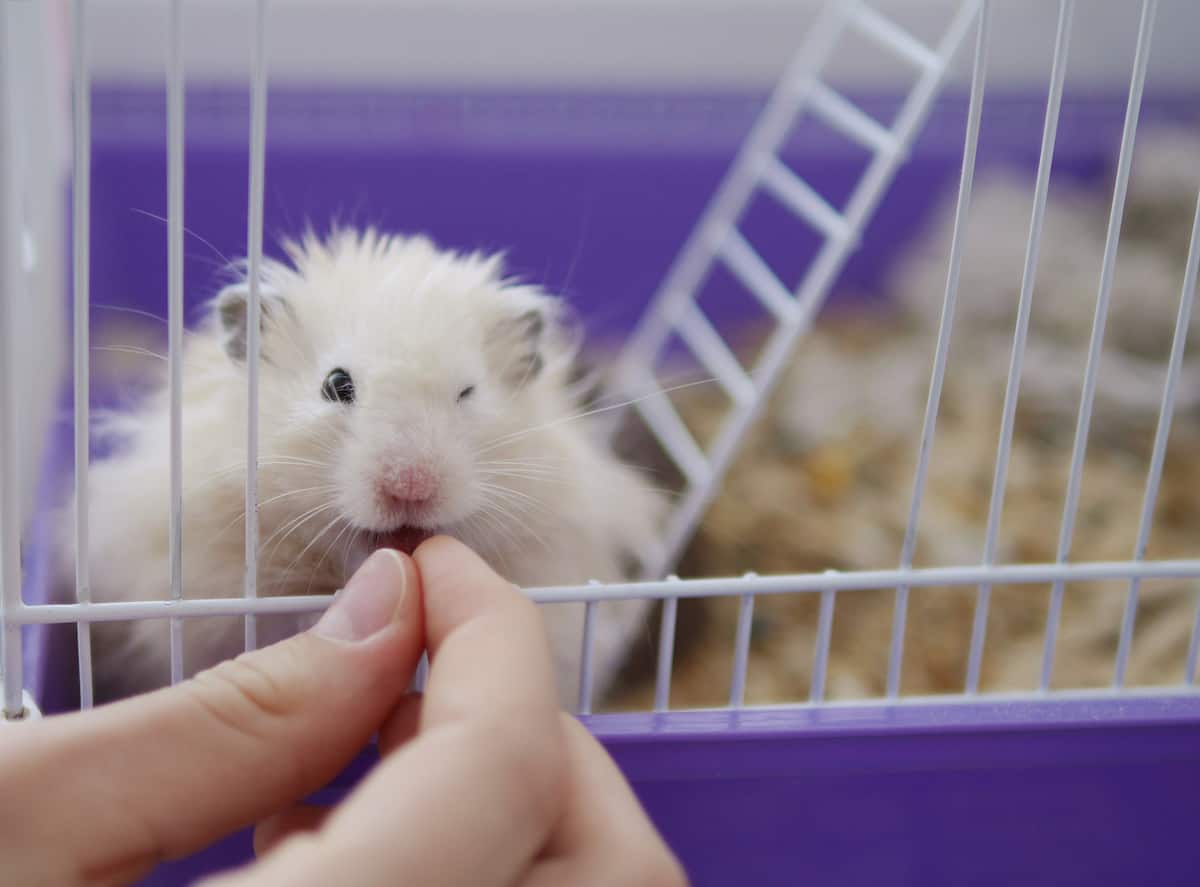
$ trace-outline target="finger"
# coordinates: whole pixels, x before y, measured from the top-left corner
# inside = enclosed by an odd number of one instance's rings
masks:
[[[555,887],[564,883],[581,887],[621,884],[631,887],[671,887],[688,884],[682,868],[658,834],[622,774],[600,743],[575,718],[562,714],[570,777],[567,808],[542,856],[521,881],[522,887]]]
[[[311,805],[297,805],[273,815],[262,821],[255,827],[253,835],[253,847],[255,855],[259,857],[267,855],[273,848],[285,839],[303,832],[314,831],[322,824],[331,812],[331,808]]]
[[[541,614],[514,586],[497,576],[474,552],[450,537],[435,537],[418,548],[414,556],[427,592],[424,598],[427,641],[431,665],[422,708],[422,729],[450,722],[488,718],[506,721],[529,719],[530,732],[556,733],[558,726],[558,706],[552,662]]]
[[[407,883],[430,885],[510,885],[540,851],[562,812],[565,752],[554,692],[548,643],[536,609],[514,587],[497,576],[463,545],[440,537],[421,546],[414,556],[422,576],[428,640],[431,652],[430,679],[420,705],[421,733],[389,754],[332,815],[319,832],[286,841],[255,866],[218,883],[225,885],[320,885],[343,882],[352,875],[355,884],[393,884],[401,873]]]
[[[264,856],[281,841],[298,833],[315,830],[330,814],[332,808],[307,805],[297,805],[269,817],[258,824],[255,828],[253,839],[256,856]],[[417,735],[418,730],[422,697],[422,693],[410,691],[403,696],[380,729],[378,735],[379,754],[384,757]]]
[[[418,732],[423,700],[423,694],[411,692],[403,697],[380,729],[378,740],[379,752],[381,756],[386,756],[416,736]]]
[[[177,686],[84,713],[56,717],[9,728],[0,747],[0,782],[10,797],[40,798],[35,808],[20,804],[21,816],[0,814],[0,854],[9,870],[20,859],[40,876],[13,882],[73,883],[79,873],[120,871],[130,876],[160,860],[190,853],[235,829],[257,821],[327,783],[363,747],[407,687],[423,643],[419,579],[411,561],[393,552],[380,552],[368,559],[313,630],[221,665]],[[54,855],[37,850],[54,845]]]

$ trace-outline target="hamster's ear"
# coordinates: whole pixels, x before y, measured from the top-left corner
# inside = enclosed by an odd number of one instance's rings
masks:
[[[503,318],[494,326],[488,341],[488,348],[493,364],[503,381],[512,386],[520,386],[537,377],[544,365],[542,350],[546,336],[547,318],[544,310],[539,307],[533,307]]]
[[[229,357],[236,362],[245,361],[247,352],[248,319],[250,292],[249,283],[242,281],[224,288],[214,300],[214,310],[219,320],[223,337],[222,344]],[[260,289],[260,334],[266,321],[284,306],[284,300],[279,293],[264,285]]]

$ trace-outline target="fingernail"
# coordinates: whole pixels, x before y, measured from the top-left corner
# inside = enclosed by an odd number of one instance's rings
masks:
[[[381,549],[371,555],[354,574],[344,588],[338,592],[330,606],[314,628],[315,634],[338,641],[360,641],[371,637],[391,624],[397,616],[407,591],[407,575],[402,558],[395,550]]]

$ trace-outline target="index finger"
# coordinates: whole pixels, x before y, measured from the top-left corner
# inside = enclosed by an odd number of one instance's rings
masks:
[[[535,605],[488,567],[472,550],[450,537],[434,537],[413,553],[425,587],[424,608],[431,667],[419,724],[422,730],[461,719],[520,719],[530,733],[556,735],[559,728],[557,697],[553,664],[542,618]]]

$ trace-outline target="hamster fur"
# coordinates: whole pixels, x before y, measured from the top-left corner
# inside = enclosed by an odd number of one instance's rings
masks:
[[[345,229],[285,244],[288,262],[265,261],[261,278],[261,307],[258,593],[262,596],[333,593],[375,546],[410,548],[434,531],[452,534],[476,550],[504,577],[521,587],[622,580],[626,566],[657,535],[664,503],[636,471],[615,459],[581,410],[571,383],[575,354],[557,298],[502,276],[501,257],[447,253],[427,239]],[[183,593],[188,599],[240,596],[243,588],[247,386],[245,361],[248,284],[243,280],[223,290],[210,304],[203,323],[187,340],[183,359]],[[91,592],[95,601],[169,598],[169,405],[161,386],[138,407],[112,417],[109,429],[119,442],[115,454],[93,465],[89,475]],[[110,700],[164,685],[169,681],[169,625],[163,620],[94,623],[96,701]],[[603,693],[645,621],[646,602],[606,602],[597,609],[594,655],[596,692]],[[240,616],[183,619],[184,676],[238,654],[244,642]],[[574,702],[584,607],[574,604],[543,607],[565,703]],[[260,646],[308,627],[317,617],[259,616]],[[65,581],[73,569],[68,507],[62,525],[59,565]]]

